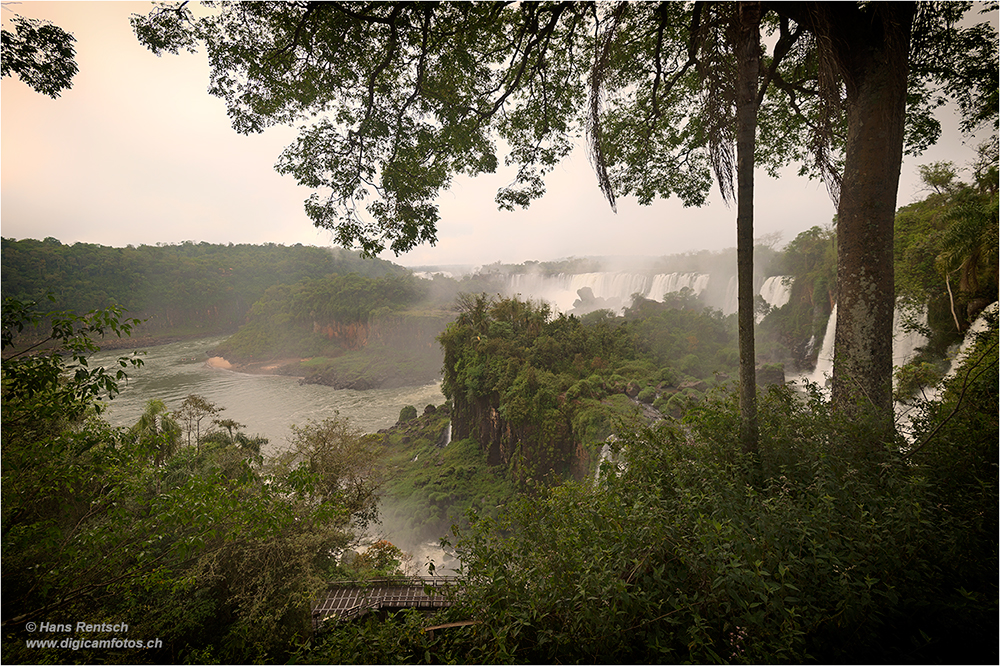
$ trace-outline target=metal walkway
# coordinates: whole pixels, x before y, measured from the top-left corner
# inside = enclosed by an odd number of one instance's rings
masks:
[[[360,581],[340,581],[331,583],[325,596],[312,606],[313,629],[319,630],[329,618],[337,621],[351,619],[372,611],[392,611],[410,608],[433,610],[451,606],[452,602],[445,596],[445,588],[455,583],[458,578],[444,576],[375,579]]]

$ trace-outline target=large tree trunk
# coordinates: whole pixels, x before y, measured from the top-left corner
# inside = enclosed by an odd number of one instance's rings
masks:
[[[838,211],[837,233],[838,245],[838,302],[832,398],[835,409],[850,415],[875,414],[878,437],[891,436],[893,425],[892,386],[892,328],[894,304],[893,231],[896,200],[902,157],[910,32],[915,10],[913,3],[877,3],[860,17],[855,3],[831,3],[828,10],[834,13],[831,37],[846,85],[848,114],[846,158]]]
[[[738,325],[740,372],[740,439],[743,450],[756,451],[758,447],[758,424],[756,394],[755,359],[753,264],[754,188],[754,157],[758,107],[757,102],[760,55],[760,34],[761,6],[759,2],[739,2],[737,9],[737,39],[735,51],[738,69],[736,97],[737,129],[736,139],[737,157],[737,259],[738,281]]]

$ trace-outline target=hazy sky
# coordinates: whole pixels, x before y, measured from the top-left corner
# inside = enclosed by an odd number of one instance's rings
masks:
[[[147,13],[152,5],[144,2],[2,2],[4,27],[13,13],[51,21],[76,36],[78,72],[71,88],[55,101],[32,91],[14,77],[4,78],[0,89],[2,170],[2,235],[13,239],[55,237],[65,243],[84,242],[115,246],[191,241],[329,245],[332,233],[313,227],[301,204],[310,192],[272,170],[282,148],[294,139],[294,129],[274,127],[261,135],[243,136],[231,129],[222,101],[207,94],[208,72],[205,54],[156,57],[139,45],[127,21],[131,13]],[[585,154],[580,150],[547,178],[548,194],[525,211],[499,212],[493,200],[497,188],[510,180],[510,172],[474,178],[460,177],[440,198],[441,216],[436,247],[422,246],[398,258],[387,251],[383,257],[405,265],[481,264],[598,255],[654,256],[735,246],[735,208],[725,208],[715,187],[709,206],[685,210],[675,198],[642,208],[632,200],[620,200],[616,215],[603,199]],[[835,210],[822,183],[798,178],[793,167],[779,181],[757,173],[755,236],[781,231],[783,244],[813,225],[828,226]],[[902,206],[920,197],[916,165],[948,159],[963,167],[973,159],[976,142],[959,134],[956,119],[948,117],[939,144],[920,157],[904,160],[897,205]]]

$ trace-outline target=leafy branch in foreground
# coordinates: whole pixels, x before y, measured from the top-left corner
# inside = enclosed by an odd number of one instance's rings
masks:
[[[140,368],[143,362],[136,353],[118,358],[114,373],[103,367],[89,367],[88,357],[100,350],[95,339],[112,334],[118,337],[130,335],[134,327],[142,323],[136,318],[121,318],[125,310],[118,305],[80,315],[67,312],[40,312],[35,302],[6,297],[3,302],[2,349],[5,354],[3,361],[3,391],[6,407],[26,408],[37,416],[64,416],[77,419],[91,404],[98,413],[102,408],[101,401],[113,399],[120,391],[118,382],[127,380],[126,368]],[[46,328],[50,331],[16,349],[19,336],[27,330]]]
[[[16,75],[36,92],[57,98],[63,90],[71,87],[73,78],[78,70],[75,60],[75,37],[61,28],[48,22],[15,15],[11,20],[14,31],[2,30],[2,77]]]

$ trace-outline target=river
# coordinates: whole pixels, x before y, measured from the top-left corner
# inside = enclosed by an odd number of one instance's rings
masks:
[[[207,366],[208,352],[218,345],[225,337],[210,337],[145,348],[142,368],[128,370],[129,378],[120,394],[109,403],[104,417],[115,426],[131,426],[136,422],[150,399],[161,399],[170,411],[178,409],[186,396],[196,394],[225,409],[218,417],[234,420],[244,425],[246,434],[260,434],[270,441],[265,453],[272,454],[285,448],[292,424],[303,426],[310,420],[318,421],[339,414],[363,432],[372,432],[395,425],[402,407],[413,404],[420,414],[427,404],[442,405],[445,400],[438,383],[420,386],[361,391],[300,383],[298,378],[274,375],[246,374]],[[91,360],[91,364],[117,369],[116,359],[130,352],[116,350],[98,353]]]

